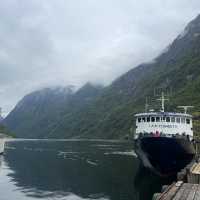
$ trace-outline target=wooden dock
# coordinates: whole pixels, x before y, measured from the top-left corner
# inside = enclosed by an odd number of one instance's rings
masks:
[[[192,162],[182,170],[177,175],[177,180],[179,180],[175,183],[173,183],[169,186],[165,187],[164,191],[161,193],[157,193],[153,196],[152,200],[200,200],[200,162]]]
[[[154,200],[200,200],[200,186],[199,184],[183,183],[182,181],[178,181],[180,182],[174,183],[167,188],[163,193],[159,194],[154,194],[153,199]]]
[[[200,162],[198,163],[194,163],[192,167],[190,169],[187,174],[187,182],[190,183],[196,184],[200,184]]]

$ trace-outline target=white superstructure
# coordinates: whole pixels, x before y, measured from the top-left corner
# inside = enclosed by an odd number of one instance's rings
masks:
[[[162,134],[167,136],[180,135],[189,135],[191,139],[193,136],[192,120],[192,116],[188,114],[180,113],[159,112],[158,113],[154,112],[151,112],[147,113],[143,113],[137,114],[135,115],[136,119],[136,136],[141,133],[142,133]]]
[[[159,99],[162,103],[162,109],[158,112],[150,112],[140,113],[135,115],[136,119],[136,130],[135,139],[137,139],[140,133],[141,134],[152,134],[156,136],[158,136],[162,135],[167,137],[178,136],[178,135],[182,136],[183,135],[187,136],[191,139],[193,139],[193,130],[192,119],[192,115],[188,114],[187,113],[187,108],[189,108],[192,106],[181,106],[182,109],[183,107],[185,111],[186,112],[182,113],[164,112],[164,102],[166,99],[165,100],[164,95],[163,93],[161,99]]]

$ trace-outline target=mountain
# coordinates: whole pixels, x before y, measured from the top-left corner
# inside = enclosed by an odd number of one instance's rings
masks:
[[[0,117],[0,122],[3,121],[4,118],[1,116]]]
[[[100,86],[94,86],[88,82],[81,88],[76,92],[73,91],[71,87],[66,87],[46,88],[33,92],[27,95],[18,103],[14,109],[6,118],[3,122],[6,125],[19,137],[30,138],[39,138],[54,137],[54,131],[58,124],[67,113],[71,115],[75,112],[80,110],[87,106],[94,97],[100,92],[101,88]]]
[[[0,135],[4,135],[6,137],[15,137],[15,133],[14,135],[11,131],[10,133],[10,129],[9,131],[8,128],[2,124],[0,124]]]
[[[132,69],[115,80],[113,83],[97,92],[88,92],[84,87],[87,89],[87,85],[65,99],[63,104],[52,100],[48,107],[44,104],[30,102],[25,109],[18,109],[24,106],[28,100],[26,96],[8,116],[4,121],[11,129],[16,132],[17,136],[24,137],[43,137],[70,138],[74,137],[91,138],[121,138],[129,134],[134,122],[134,113],[141,112],[144,108],[145,98],[155,99],[154,94],[155,88],[162,88],[167,91],[173,91],[168,93],[170,100],[166,109],[176,109],[177,105],[192,105],[196,108],[192,111],[195,116],[194,129],[197,134],[200,129],[200,124],[198,120],[200,115],[200,16],[198,16],[188,24],[183,32],[156,58],[152,62],[142,64]],[[42,119],[40,115],[34,115],[34,107],[43,117]],[[150,105],[159,106],[157,101],[152,101]],[[51,114],[41,111],[44,110],[53,110]],[[58,106],[57,115],[52,108]],[[46,120],[53,115],[52,120]],[[47,97],[47,105],[50,100]],[[31,109],[32,113],[27,111]]]

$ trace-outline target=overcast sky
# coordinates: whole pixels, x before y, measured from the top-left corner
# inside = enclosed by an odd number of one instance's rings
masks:
[[[161,52],[184,28],[189,21],[196,17],[200,10],[200,0],[135,0],[1,0],[0,9],[0,105],[7,114],[24,95],[36,89],[49,86],[73,84],[79,86],[87,81],[108,84],[117,77],[140,63],[149,61]]]

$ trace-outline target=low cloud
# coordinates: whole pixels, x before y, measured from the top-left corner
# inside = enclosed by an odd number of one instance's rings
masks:
[[[60,1],[52,0],[2,0],[0,7],[0,72],[0,104],[6,113],[12,109],[19,99],[27,93],[39,88],[55,85],[61,85],[74,84],[79,86],[88,81],[108,84],[118,76],[142,62],[148,62],[161,52],[183,29],[187,23],[197,15],[200,9],[200,2],[197,0],[167,0],[164,2],[160,0],[154,0],[150,1],[144,0],[139,1],[133,0],[103,0],[99,1],[95,0],[58,0]]]

